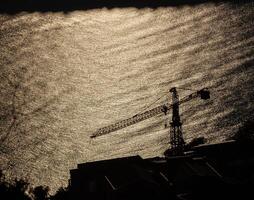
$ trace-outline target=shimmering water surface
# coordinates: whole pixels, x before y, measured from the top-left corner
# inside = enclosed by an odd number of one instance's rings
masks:
[[[62,184],[66,185],[70,169],[75,167],[77,163],[139,154],[144,157],[160,156],[169,147],[168,130],[163,126],[169,117],[161,115],[122,130],[91,140],[90,136],[96,129],[134,115],[140,112],[159,97],[167,93],[169,88],[175,86],[196,89],[210,87],[211,99],[207,103],[197,99],[181,105],[181,115],[183,123],[184,137],[188,141],[197,136],[205,136],[210,143],[222,141],[234,133],[243,121],[253,117],[254,57],[254,8],[252,4],[234,5],[227,3],[217,4],[207,3],[199,5],[150,9],[123,8],[119,9],[100,9],[84,11],[44,13],[37,12],[12,15],[0,14],[0,117],[0,165],[10,177],[27,177],[35,184],[45,184],[54,189]],[[151,108],[169,100],[169,95],[151,106]],[[192,91],[179,90],[180,99]]]

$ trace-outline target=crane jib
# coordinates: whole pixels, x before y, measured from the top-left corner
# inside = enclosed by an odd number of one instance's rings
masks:
[[[152,117],[158,114],[162,113],[164,106],[170,107],[170,105],[168,103],[164,105],[161,105],[143,113],[138,114],[133,116],[133,117],[123,120],[112,125],[110,125],[99,129],[90,137],[95,137],[103,135],[126,127],[137,123]]]

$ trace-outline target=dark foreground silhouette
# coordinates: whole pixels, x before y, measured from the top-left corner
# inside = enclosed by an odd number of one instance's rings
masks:
[[[12,182],[8,182],[5,178],[5,177],[2,171],[0,171],[0,199],[3,200],[61,200],[70,199],[68,193],[68,188],[59,188],[57,192],[53,195],[49,195],[49,187],[45,186],[41,186],[33,187],[25,180],[21,179],[17,179]]]
[[[253,121],[247,121],[229,141],[217,144],[202,144],[205,142],[204,138],[200,138],[193,141],[188,145],[184,155],[178,157],[174,156],[159,157],[144,159],[139,156],[136,156],[79,164],[77,168],[70,171],[71,174],[68,187],[59,189],[54,195],[49,195],[49,188],[45,186],[31,187],[27,181],[17,179],[11,183],[6,181],[4,174],[0,170],[0,200],[90,200],[132,200],[149,199],[196,200],[207,199],[205,200],[224,199],[253,199],[254,195],[252,191],[254,187],[254,144],[253,135],[254,125]]]
[[[215,3],[228,2],[235,4],[241,4],[247,2],[251,2],[254,0],[1,0],[0,13],[6,13],[13,14],[24,11],[31,12],[39,11],[40,12],[70,12],[76,10],[86,10],[91,9],[106,8],[110,9],[115,8],[124,8],[128,7],[143,8],[147,7],[150,8],[167,7],[172,6],[195,5],[204,3],[209,2]]]

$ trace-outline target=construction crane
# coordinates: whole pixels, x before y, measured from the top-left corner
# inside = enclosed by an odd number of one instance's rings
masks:
[[[152,109],[139,114],[134,115],[134,116],[129,118],[99,129],[89,137],[94,138],[100,136],[119,130],[150,118],[159,114],[164,113],[165,115],[169,113],[167,112],[172,109],[173,113],[172,114],[172,122],[169,124],[171,125],[170,132],[170,138],[171,148],[175,151],[172,153],[176,155],[181,153],[184,145],[184,141],[182,131],[182,124],[180,118],[179,109],[179,105],[189,101],[198,97],[205,100],[210,98],[210,93],[208,89],[206,88],[196,91],[187,96],[186,96],[180,100],[179,99],[178,93],[176,87],[172,87],[169,91],[172,95],[172,103],[167,103],[163,105],[158,106]],[[184,88],[180,88],[178,89],[182,89]]]

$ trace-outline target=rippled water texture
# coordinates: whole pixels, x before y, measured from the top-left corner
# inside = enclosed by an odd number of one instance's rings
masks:
[[[208,101],[194,100],[180,106],[183,124],[184,136],[187,141],[196,136],[206,136],[210,143],[222,141],[235,132],[243,121],[253,117],[253,110],[254,42],[254,10],[252,4],[234,5],[226,3],[218,4],[207,3],[195,6],[188,6],[151,9],[103,9],[71,12],[67,14],[59,13],[22,13],[12,16],[0,14],[0,65],[1,69],[0,140],[0,165],[10,177],[18,176],[29,177],[34,184],[46,184],[54,188],[67,183],[69,169],[75,167],[77,163],[138,154],[144,157],[160,156],[169,145],[168,132],[164,125],[168,118],[162,115],[108,135],[92,140],[88,136],[97,129],[138,113],[174,86],[198,89],[209,86],[212,98]],[[180,99],[192,91],[179,90]],[[152,106],[157,106],[170,99],[165,97]]]

